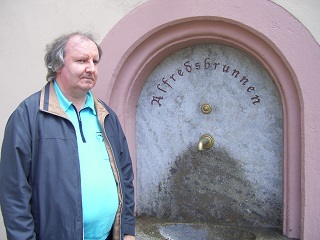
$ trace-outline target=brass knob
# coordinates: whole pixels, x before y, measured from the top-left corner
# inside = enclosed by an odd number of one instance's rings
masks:
[[[202,113],[207,114],[211,113],[212,109],[211,105],[206,103],[204,104],[202,104],[201,109]]]

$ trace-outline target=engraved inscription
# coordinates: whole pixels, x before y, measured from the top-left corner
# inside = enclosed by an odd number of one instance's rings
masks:
[[[244,91],[253,105],[260,103],[260,96],[256,94],[256,88],[250,84],[250,80],[247,75],[240,72],[240,70],[233,68],[229,65],[224,63],[216,62],[211,62],[211,58],[206,58],[201,62],[185,61],[182,65],[181,69],[178,69],[167,77],[162,77],[160,81],[156,87],[156,93],[152,97],[151,101],[151,105],[162,106],[161,102],[165,99],[166,94],[170,94],[170,90],[174,88],[173,82],[181,80],[180,79],[184,76],[203,69],[205,71],[220,71],[225,74],[229,75],[231,79],[235,79],[239,83],[239,87],[243,88]]]

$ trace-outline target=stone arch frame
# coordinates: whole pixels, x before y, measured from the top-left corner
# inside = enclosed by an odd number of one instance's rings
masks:
[[[291,41],[291,37],[299,38],[290,34],[290,27],[285,21],[291,19],[305,36],[307,30],[287,12],[275,4],[269,1],[261,1],[242,0],[240,5],[238,1],[226,0],[221,4],[214,5],[212,0],[202,0],[199,6],[196,1],[187,1],[179,0],[172,2],[168,0],[159,1],[150,0],[125,16],[108,34],[101,44],[105,56],[100,63],[100,79],[94,91],[101,98],[108,103],[117,112],[127,137],[133,161],[133,166],[136,170],[136,152],[135,125],[136,107],[141,90],[145,81],[153,69],[164,59],[173,52],[195,44],[206,43],[217,43],[237,48],[246,52],[260,62],[274,79],[281,96],[284,118],[284,162],[283,211],[283,233],[289,237],[307,236],[304,221],[304,192],[300,185],[304,183],[303,172],[304,160],[303,156],[305,143],[302,132],[303,117],[303,96],[298,78],[306,78],[304,70],[297,67],[301,60],[296,63],[288,52],[290,48],[298,46],[296,41]],[[260,14],[262,21],[258,22],[251,18],[251,14]],[[284,30],[280,31],[280,25],[284,25]],[[307,75],[314,77],[314,71]],[[309,41],[314,41],[309,33]],[[285,46],[289,39],[289,45]]]

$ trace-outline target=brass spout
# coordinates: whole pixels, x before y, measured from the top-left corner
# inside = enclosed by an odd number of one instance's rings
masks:
[[[210,149],[214,144],[214,140],[212,136],[208,134],[205,134],[201,136],[198,143],[198,150],[201,151],[205,149]]]

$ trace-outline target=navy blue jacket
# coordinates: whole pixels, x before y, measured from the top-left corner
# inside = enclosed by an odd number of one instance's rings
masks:
[[[53,83],[49,82],[42,90],[34,94],[22,102],[9,118],[5,131],[1,154],[0,171],[0,202],[8,239],[24,240],[31,239],[55,240],[60,239],[76,240],[83,239],[83,224],[80,170],[76,133],[73,125],[61,107],[55,93]],[[112,232],[112,239],[118,240],[123,239],[124,234],[135,235],[134,198],[133,177],[132,164],[126,139],[116,114],[101,100],[94,98],[97,115],[101,129],[104,135],[106,146],[110,157],[110,161],[118,187],[119,205]]]

